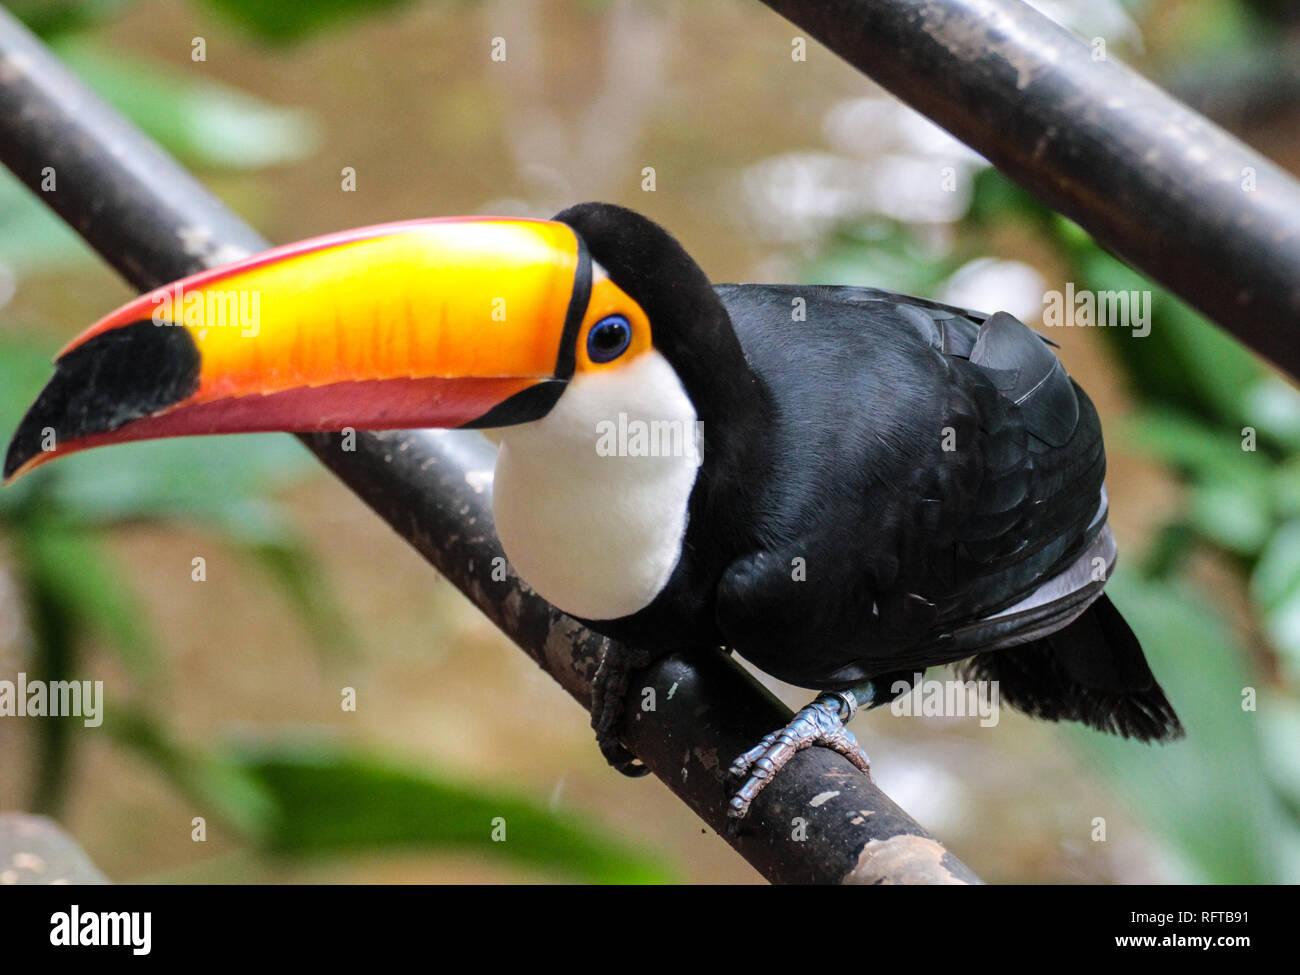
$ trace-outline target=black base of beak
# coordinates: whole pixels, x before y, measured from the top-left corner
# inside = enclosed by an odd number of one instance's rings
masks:
[[[462,425],[461,429],[488,429],[525,423],[542,418],[550,411],[567,385],[565,381],[547,380],[522,390],[500,403],[478,418]]]

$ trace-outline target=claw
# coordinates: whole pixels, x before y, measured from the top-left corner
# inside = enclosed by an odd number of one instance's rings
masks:
[[[632,654],[619,644],[607,643],[593,680],[592,691],[592,726],[595,730],[598,745],[608,764],[624,775],[631,777],[639,777],[648,774],[650,770],[622,743],[618,728],[624,707],[631,671],[645,663],[641,657]]]
[[[845,728],[843,711],[851,709],[840,695],[824,694],[800,710],[784,728],[769,734],[757,745],[735,759],[728,772],[734,777],[749,775],[730,800],[728,815],[735,822],[746,816],[753,801],[797,752],[814,745],[828,747],[844,756],[857,768],[870,776],[870,761],[852,733]]]
[[[777,739],[779,732],[771,732],[762,739],[758,744],[735,759],[729,769],[728,774],[734,777],[739,777],[745,774],[764,755]]]

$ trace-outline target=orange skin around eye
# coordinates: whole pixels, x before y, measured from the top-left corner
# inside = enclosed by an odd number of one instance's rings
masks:
[[[576,373],[593,372],[621,367],[634,357],[650,349],[652,345],[650,324],[647,316],[637,303],[609,279],[601,279],[593,283],[591,295],[576,341]],[[588,355],[587,338],[591,327],[609,315],[622,315],[631,325],[631,339],[628,348],[620,355],[611,361],[603,363],[593,362]]]

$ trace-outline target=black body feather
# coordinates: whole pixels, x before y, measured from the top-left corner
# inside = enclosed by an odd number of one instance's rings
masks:
[[[655,345],[676,369],[704,424],[704,458],[691,500],[681,559],[667,586],[647,608],[619,620],[587,620],[594,629],[665,653],[694,646],[727,645],[779,679],[826,690],[973,657],[969,672],[1001,681],[1004,700],[1042,718],[1079,720],[1104,730],[1145,738],[1167,738],[1182,732],[1128,627],[1100,592],[1115,557],[1105,511],[1105,459],[1099,419],[1088,397],[1072,382],[1047,342],[1006,313],[987,316],[873,288],[710,284],[678,243],[649,220],[617,207],[586,203],[558,215],[584,238],[594,258],[649,315]]]

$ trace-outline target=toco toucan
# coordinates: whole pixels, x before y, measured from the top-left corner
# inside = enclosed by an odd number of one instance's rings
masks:
[[[867,759],[843,724],[857,709],[890,701],[924,667],[963,661],[966,674],[1000,682],[1001,699],[1032,714],[1146,740],[1174,738],[1183,731],[1129,628],[1102,590],[1116,557],[1103,482],[1105,461],[1099,417],[1045,340],[1006,312],[986,315],[872,288],[744,284],[715,286],[668,232],[629,209],[588,202],[546,220],[491,218],[411,220],[308,240],[184,279],[128,303],[70,343],[9,445],[3,474],[10,479],[53,457],[99,444],[199,433],[443,427],[501,428],[493,497],[496,530],[519,577],[555,606],[618,642],[601,669],[596,725],[607,758],[632,767],[615,729],[629,670],[667,652],[719,646],[737,651],[771,676],[824,693],[731,766],[741,783],[729,811],[737,818],[796,750],[815,743],[832,747],[869,772]]]

